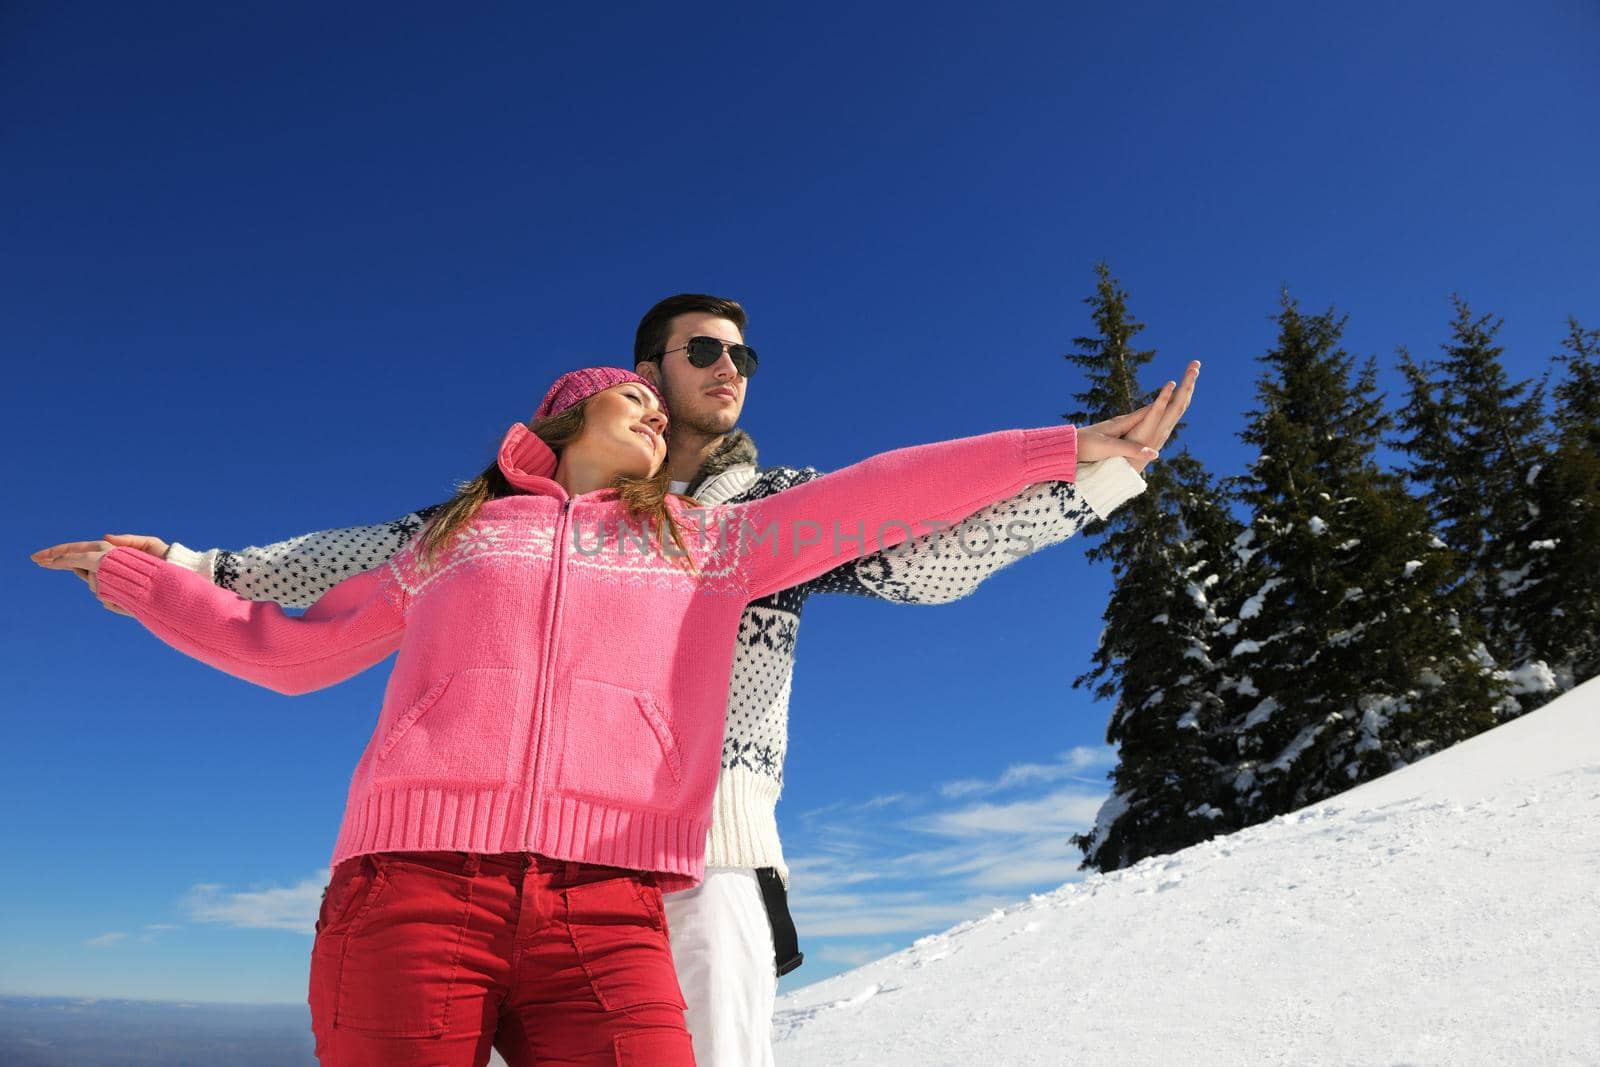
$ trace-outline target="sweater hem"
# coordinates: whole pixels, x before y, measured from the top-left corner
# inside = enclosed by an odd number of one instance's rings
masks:
[[[666,813],[627,809],[601,800],[555,794],[529,799],[522,788],[511,786],[482,789],[403,785],[372,788],[348,807],[331,862],[333,866],[357,855],[398,851],[455,851],[487,854],[531,852],[553,859],[656,872],[664,892],[693,888],[702,878],[708,823]]]

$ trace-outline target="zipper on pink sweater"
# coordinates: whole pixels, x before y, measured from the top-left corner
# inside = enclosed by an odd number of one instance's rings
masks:
[[[542,790],[546,779],[541,766],[546,749],[545,734],[552,717],[553,677],[554,653],[557,643],[565,562],[566,529],[573,499],[567,497],[563,502],[557,521],[553,559],[554,563],[553,586],[548,620],[545,628],[546,640],[541,662],[540,689],[535,710],[538,714],[531,766],[532,784],[537,783]]]

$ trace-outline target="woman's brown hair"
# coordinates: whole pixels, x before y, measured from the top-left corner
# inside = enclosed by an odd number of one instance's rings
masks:
[[[457,532],[472,520],[487,501],[516,494],[520,491],[509,482],[496,461],[474,478],[458,485],[456,494],[430,519],[421,536],[422,561],[429,566]],[[664,461],[654,475],[646,477],[619,477],[612,486],[620,491],[622,501],[635,521],[653,520],[654,529],[669,531],[686,564],[694,570],[684,541],[680,522],[673,515],[667,505],[671,481]],[[587,403],[587,399],[557,414],[529,424],[529,429],[557,454],[583,432]],[[693,504],[692,498],[681,497]]]

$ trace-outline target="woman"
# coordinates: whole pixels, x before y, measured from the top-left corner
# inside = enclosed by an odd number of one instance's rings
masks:
[[[245,601],[193,574],[131,549],[98,547],[82,559],[101,596],[189,655],[282,692],[302,692],[341,681],[399,650],[375,732],[354,773],[313,952],[310,998],[319,1056],[325,1064],[483,1064],[493,1043],[513,1066],[536,1062],[676,1064],[693,1062],[661,916],[661,889],[691,886],[701,875],[735,627],[746,602],[829,570],[845,557],[899,543],[921,522],[952,522],[1035,481],[1072,479],[1077,459],[1150,456],[1141,445],[1070,427],[1016,431],[892,452],[762,501],[701,510],[667,493],[664,472],[666,414],[650,383],[628,371],[595,367],[558,378],[529,426],[512,426],[495,461],[392,562],[339,584],[297,620],[268,604]]]

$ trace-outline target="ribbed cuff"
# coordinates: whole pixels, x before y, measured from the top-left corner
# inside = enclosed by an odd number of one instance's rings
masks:
[[[723,769],[718,776],[710,832],[707,839],[706,862],[707,866],[752,868],[767,866],[777,868],[787,882],[787,869],[783,861],[775,814],[776,805],[781,788],[777,782],[766,776],[739,769]]]
[[[1070,425],[1023,430],[1024,483],[1044,481],[1076,481],[1077,427]]]
[[[176,565],[199,574],[211,581],[215,582],[215,567],[219,550],[213,549],[203,552],[198,552],[174,541],[169,547],[165,560]]]
[[[140,550],[119,546],[102,558],[96,576],[96,583],[99,594],[106,599],[127,610],[132,610],[146,601],[159,569],[165,565],[162,561]]]
[[[1075,487],[1080,496],[1090,505],[1099,519],[1105,520],[1119,507],[1145,490],[1147,484],[1124,457],[1114,457],[1107,460],[1085,463],[1079,467]]]

